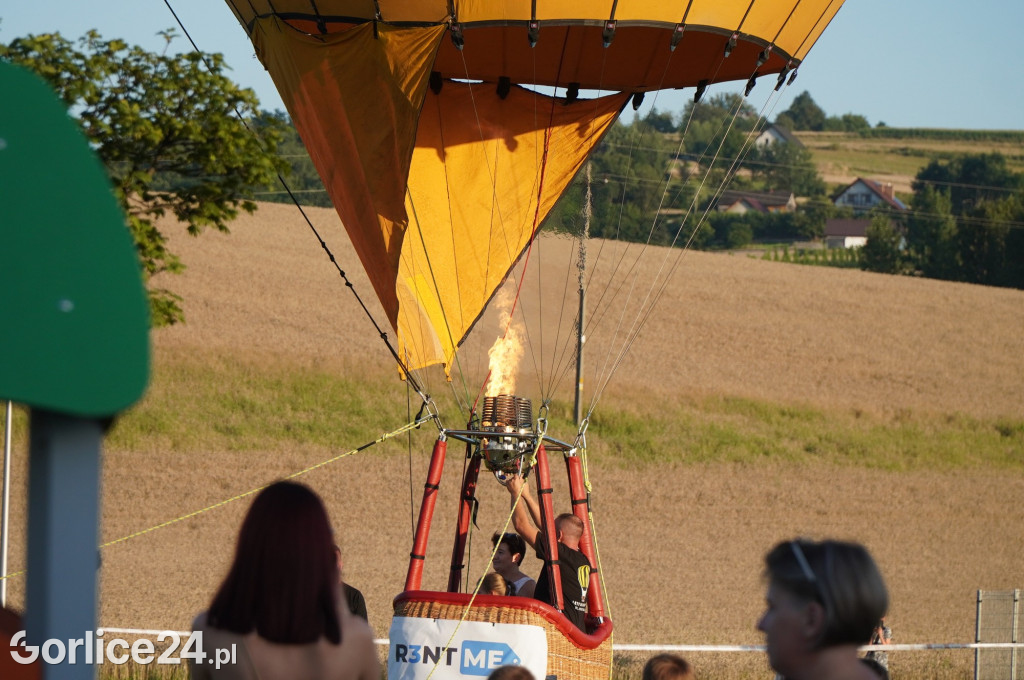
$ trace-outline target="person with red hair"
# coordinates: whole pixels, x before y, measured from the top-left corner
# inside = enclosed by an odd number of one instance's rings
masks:
[[[339,605],[339,576],[330,521],[320,498],[305,485],[283,481],[269,485],[254,500],[242,524],[233,563],[207,611],[195,618],[193,630],[203,632],[203,650],[207,655],[206,662],[189,664],[192,680],[229,678],[243,680],[310,680],[317,679],[380,680],[380,669],[369,624]],[[237,650],[236,662],[216,669],[210,664],[215,650],[233,647]]]

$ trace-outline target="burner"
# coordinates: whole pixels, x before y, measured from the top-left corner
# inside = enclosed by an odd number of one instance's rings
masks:
[[[499,433],[533,434],[532,404],[529,399],[508,395],[484,397],[481,428],[484,432]],[[519,461],[523,455],[533,450],[532,438],[498,436],[484,439],[481,444],[488,469],[492,471],[501,471],[511,473],[518,472],[520,468]]]

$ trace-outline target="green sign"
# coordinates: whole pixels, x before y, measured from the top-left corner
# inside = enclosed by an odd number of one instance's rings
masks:
[[[0,397],[51,411],[90,417],[112,416],[137,401],[145,390],[149,372],[148,307],[135,248],[105,171],[79,128],[47,84],[36,75],[14,65],[0,62]]]

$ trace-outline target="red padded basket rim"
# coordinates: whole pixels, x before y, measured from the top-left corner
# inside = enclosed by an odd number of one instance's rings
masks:
[[[471,594],[430,591],[405,591],[394,598],[394,606],[408,602],[428,602],[465,607],[469,606],[472,599],[472,607],[492,607],[497,606],[528,611],[538,614],[559,630],[565,638],[581,649],[589,650],[597,648],[609,638],[612,632],[612,622],[606,618],[592,634],[587,634],[580,630],[563,615],[551,606],[536,599],[524,597],[484,595],[480,594],[473,598]]]

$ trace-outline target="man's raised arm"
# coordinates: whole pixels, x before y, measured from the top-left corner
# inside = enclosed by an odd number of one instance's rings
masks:
[[[539,533],[538,527],[542,525],[539,507],[536,501],[530,493],[528,482],[519,475],[513,475],[508,481],[506,487],[509,491],[511,499],[511,505],[513,512],[512,521],[517,533],[532,547],[536,550],[536,544]]]

